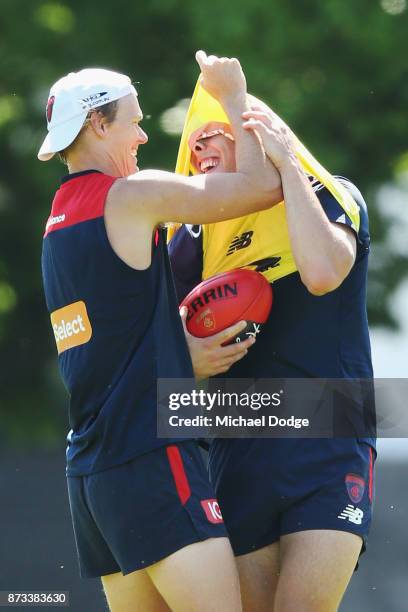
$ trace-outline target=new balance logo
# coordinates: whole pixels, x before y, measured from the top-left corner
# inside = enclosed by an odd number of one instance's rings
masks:
[[[60,214],[62,215],[55,216],[51,216],[48,220],[46,226],[46,230],[47,230],[52,226],[64,222],[66,218],[65,214]]]
[[[361,525],[364,514],[362,510],[350,504],[338,515],[337,518],[351,522],[357,525]]]
[[[236,251],[248,247],[251,243],[251,239],[254,232],[253,231],[243,232],[240,236],[235,236],[230,245],[227,252],[227,256],[230,255]]]

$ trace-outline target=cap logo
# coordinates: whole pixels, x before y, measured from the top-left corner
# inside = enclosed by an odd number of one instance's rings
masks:
[[[48,100],[46,108],[46,114],[47,122],[50,123],[51,121],[53,110],[53,108],[55,100],[55,96],[51,96]]]
[[[89,110],[95,107],[95,106],[99,106],[109,101],[110,98],[107,91],[103,92],[100,92],[89,96],[85,98],[80,99],[80,103],[82,106],[83,110]]]

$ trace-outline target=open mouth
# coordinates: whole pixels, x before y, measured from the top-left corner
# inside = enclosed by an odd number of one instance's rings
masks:
[[[210,172],[219,165],[219,159],[217,158],[212,157],[210,158],[204,159],[200,164],[200,171],[203,173],[208,173]]]

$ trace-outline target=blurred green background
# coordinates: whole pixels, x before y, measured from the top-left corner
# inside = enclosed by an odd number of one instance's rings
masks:
[[[249,90],[272,105],[327,168],[354,181],[364,193],[370,211],[373,246],[369,291],[369,325],[395,328],[399,325],[391,307],[393,296],[408,275],[408,250],[400,232],[407,220],[406,205],[408,161],[408,12],[405,0],[218,0],[214,3],[167,0],[96,2],[77,0],[62,2],[31,0],[0,0],[0,357],[0,445],[50,447],[60,444],[66,428],[66,397],[56,369],[56,351],[42,292],[40,269],[41,238],[53,194],[65,169],[58,161],[40,163],[35,156],[45,134],[45,106],[50,85],[67,72],[90,66],[106,67],[129,74],[136,84],[145,118],[143,125],[151,140],[139,153],[140,168],[174,169],[183,109],[199,73],[193,55],[198,47],[212,53],[239,57],[246,73]]]

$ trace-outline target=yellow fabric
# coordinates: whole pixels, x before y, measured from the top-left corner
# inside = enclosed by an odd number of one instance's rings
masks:
[[[285,208],[283,202],[270,209],[233,220],[220,222],[203,226],[203,271],[202,276],[204,280],[216,274],[232,269],[244,267],[260,271],[258,261],[272,259],[272,266],[261,272],[270,283],[297,270],[291,249],[286,220]]]
[[[216,121],[224,123],[229,123],[228,118],[220,104],[207,92],[202,87],[199,81],[197,81],[186,117],[179,147],[178,156],[176,164],[176,173],[188,176],[190,172],[194,174],[195,172],[193,167],[190,163],[191,157],[191,152],[188,145],[188,141],[191,134],[196,130],[211,121]]]
[[[297,270],[291,250],[287,226],[284,201],[271,209],[236,219],[212,224],[203,225],[203,280],[222,271],[244,266],[256,268],[252,263],[267,258],[280,258],[276,265],[263,271],[264,275],[270,283]],[[195,171],[191,164],[191,153],[187,143],[192,132],[211,121],[230,123],[220,104],[204,90],[198,81],[188,110],[180,143],[176,167],[176,172],[187,176]],[[349,217],[356,232],[359,228],[359,208],[348,191],[320,164],[300,141],[296,138],[296,151],[298,158],[306,172],[318,179],[332,194]],[[170,240],[179,226],[175,225],[169,227],[168,238]],[[257,240],[252,240],[250,236],[245,236],[251,231]]]

